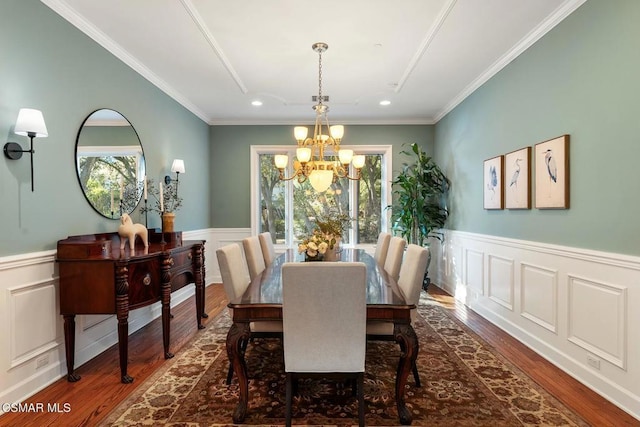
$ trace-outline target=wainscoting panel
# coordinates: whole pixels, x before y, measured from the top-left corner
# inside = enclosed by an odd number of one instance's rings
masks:
[[[465,277],[464,283],[473,291],[478,295],[484,295],[484,253],[471,249],[466,249],[466,274],[462,275]]]
[[[558,325],[557,326],[558,298],[557,271],[550,270],[522,262],[521,265],[521,314],[524,318],[529,320],[554,333],[557,333]]]
[[[627,289],[623,287],[598,283],[569,275],[569,341],[625,370],[626,368],[626,343],[629,338],[626,333],[627,327],[626,323]]]
[[[475,311],[568,373],[640,420],[640,307],[640,257],[457,231],[444,230],[445,238],[443,242],[433,240],[431,246],[432,260],[430,275],[433,282],[446,290]],[[464,254],[464,262],[453,262],[460,254]]]
[[[508,309],[513,310],[514,302],[514,275],[513,260],[508,259],[493,255],[489,255],[488,260],[488,295],[490,299]]]
[[[10,328],[10,344],[8,348],[11,358],[10,367],[14,368],[30,360],[41,356],[59,344],[61,338],[56,328],[59,312],[56,294],[56,286],[54,280],[46,280],[36,283],[15,287],[9,289],[9,323],[15,327]],[[24,318],[28,318],[29,322],[24,322]]]
[[[0,401],[5,403],[20,402],[67,374],[62,317],[59,313],[59,301],[58,296],[59,282],[58,269],[55,260],[56,250],[23,254],[0,258],[0,321],[4,332],[0,333],[0,376]],[[76,339],[75,368],[80,366],[118,342],[116,315],[77,315],[76,320]],[[183,232],[183,240],[205,240],[205,283],[210,285],[219,274],[215,251],[219,236],[232,235],[235,233],[217,233],[212,229]],[[152,305],[131,311],[129,315],[129,334],[133,333],[161,315],[160,302]],[[195,288],[192,284],[171,294],[171,307],[189,298],[193,298]],[[248,228],[235,235],[249,235]],[[194,311],[193,321],[195,325],[196,316]],[[115,376],[113,381],[120,381]]]

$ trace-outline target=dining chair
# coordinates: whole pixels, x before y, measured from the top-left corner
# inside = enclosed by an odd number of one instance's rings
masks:
[[[397,236],[394,236],[389,239],[389,244],[384,264],[384,269],[394,280],[398,280],[400,270],[404,254],[404,250],[407,242],[402,238]]]
[[[253,236],[242,239],[242,242],[245,254],[246,262],[251,280],[264,271],[266,267],[265,263],[259,238],[258,236]]]
[[[399,274],[398,285],[407,303],[418,305],[424,276],[427,266],[429,254],[429,249],[413,244],[409,244],[406,251]],[[394,335],[394,324],[391,322],[377,321],[367,322],[367,338],[370,340],[395,340]],[[414,363],[412,369],[416,386],[420,387],[421,385],[416,364]],[[411,309],[411,315],[412,323],[417,318],[417,309]]]
[[[271,234],[270,232],[263,232],[258,235],[262,251],[264,262],[266,266],[270,265],[276,257],[274,246]]]
[[[359,262],[320,262],[318,263],[287,263],[282,266],[282,292],[283,340],[286,381],[286,425],[291,426],[292,410],[292,398],[294,383],[299,377],[315,377],[355,379],[358,404],[359,425],[364,427],[364,378],[366,339],[366,265]]]
[[[241,246],[236,243],[232,243],[216,250],[217,257],[223,284],[226,296],[229,301],[233,300],[241,296],[247,289],[251,281],[247,265],[243,259]],[[251,336],[280,337],[282,334],[282,322],[278,321],[261,321],[250,323]],[[226,383],[230,385],[233,375],[233,368],[230,362]],[[229,308],[230,317],[233,318],[233,309]],[[243,345],[243,351],[247,344],[246,341]]]
[[[374,255],[374,259],[380,266],[384,266],[391,237],[391,234],[386,232],[380,232],[378,238]]]

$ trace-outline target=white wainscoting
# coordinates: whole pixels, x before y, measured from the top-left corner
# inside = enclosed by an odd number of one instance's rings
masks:
[[[592,389],[640,420],[640,258],[629,256],[456,231],[446,231],[444,243],[433,242],[430,275],[433,281],[480,314]]]
[[[58,269],[55,260],[56,250],[24,254],[0,258],[0,350],[0,403],[20,402],[67,374],[62,317],[59,313],[58,286]],[[76,343],[75,364],[76,368],[117,343],[117,321],[114,315],[77,315],[76,320]],[[183,232],[183,240],[207,240],[205,247],[205,284],[215,283],[219,273],[215,252],[217,233],[209,229]],[[129,334],[133,333],[161,315],[160,302],[132,311],[129,316]],[[176,305],[194,295],[194,286],[188,286],[172,294],[171,307]],[[119,377],[114,376],[114,381],[120,381]]]

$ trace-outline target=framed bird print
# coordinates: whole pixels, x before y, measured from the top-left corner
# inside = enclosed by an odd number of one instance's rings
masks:
[[[531,147],[526,147],[519,150],[514,151],[505,155],[505,207],[508,209],[531,209],[531,171],[530,167],[531,161]]]
[[[501,155],[484,161],[483,174],[484,209],[504,209],[503,196],[503,164],[504,156]]]
[[[536,143],[534,152],[535,162],[535,207],[539,209],[569,209],[569,135],[563,135],[537,144]]]

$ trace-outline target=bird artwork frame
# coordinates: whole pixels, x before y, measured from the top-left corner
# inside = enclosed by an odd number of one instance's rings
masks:
[[[569,209],[569,192],[570,188],[569,181],[569,135],[563,135],[537,144],[536,143],[534,152],[535,164],[535,207],[538,209]]]
[[[505,154],[504,169],[505,167],[505,205],[506,209],[531,209],[531,147],[525,147],[518,150]]]
[[[504,181],[503,168],[504,160],[504,156],[500,155],[486,160],[484,161],[483,174],[483,189],[484,209],[492,210],[493,209],[504,209],[504,199],[503,195]]]

